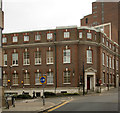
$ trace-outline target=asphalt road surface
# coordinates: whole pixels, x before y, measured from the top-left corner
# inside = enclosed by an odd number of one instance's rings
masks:
[[[115,111],[113,112],[118,111],[118,88],[114,88],[116,89],[113,89],[104,93],[94,95],[93,93],[93,95],[81,96],[71,97],[73,98],[72,101],[71,101],[64,105],[56,109],[55,109],[49,113],[54,113],[54,111],[58,112],[59,111]]]

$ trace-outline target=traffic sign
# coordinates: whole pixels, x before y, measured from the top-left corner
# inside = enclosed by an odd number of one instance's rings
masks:
[[[42,84],[46,83],[46,76],[41,76],[40,79],[40,83]]]

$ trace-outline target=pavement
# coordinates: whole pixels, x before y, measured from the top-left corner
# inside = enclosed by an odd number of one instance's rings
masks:
[[[43,107],[43,99],[41,98],[33,99],[21,100],[17,100],[15,103],[15,107],[10,106],[10,108],[9,109],[3,108],[2,111],[34,111],[38,112],[43,111],[47,109],[51,108],[57,105],[64,103],[64,102],[69,100],[72,98],[70,97],[56,97],[52,98],[46,98],[45,100],[45,104]]]
[[[46,98],[45,100],[45,104],[43,107],[43,99],[41,98],[32,99],[22,100],[16,100],[15,105],[15,107],[10,106],[10,108],[8,109],[3,108],[2,111],[5,111],[5,113],[8,111],[10,112],[11,110],[11,112],[14,111],[35,111],[35,113],[42,112],[40,111],[45,111],[46,109],[50,109],[55,107],[56,106],[66,103],[72,100],[72,102],[75,98],[80,97],[81,99],[83,95],[79,96],[80,95],[76,96],[72,96],[60,97],[56,97]],[[109,91],[106,91],[102,93],[90,93],[86,95],[85,94],[85,98],[86,96],[90,97],[88,96],[93,96],[97,95],[100,96],[105,94],[106,95],[110,95],[112,90],[116,90],[114,88]]]

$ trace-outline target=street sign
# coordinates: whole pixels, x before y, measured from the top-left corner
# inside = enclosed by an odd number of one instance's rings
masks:
[[[41,76],[40,79],[40,83],[42,84],[46,83],[46,76]]]

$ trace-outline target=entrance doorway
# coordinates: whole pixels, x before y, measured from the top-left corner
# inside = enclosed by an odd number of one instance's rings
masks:
[[[87,80],[87,90],[90,90],[90,77],[88,75]]]

